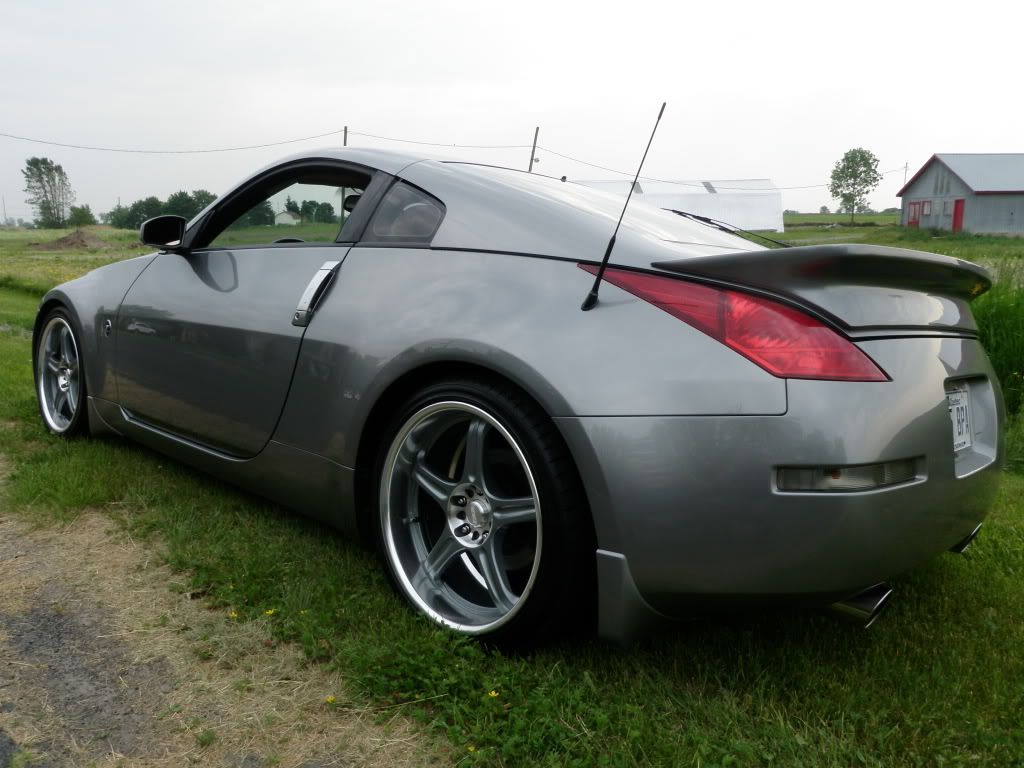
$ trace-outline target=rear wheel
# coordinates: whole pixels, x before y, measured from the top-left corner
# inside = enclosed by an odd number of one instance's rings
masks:
[[[83,433],[87,428],[86,407],[86,389],[83,363],[81,357],[79,340],[69,315],[62,309],[55,309],[47,315],[37,340],[35,355],[35,374],[37,395],[41,414],[45,426],[53,433],[64,436],[69,436]]]
[[[399,591],[425,616],[460,633],[520,642],[537,640],[536,630],[564,632],[587,628],[592,614],[594,537],[576,471],[551,421],[535,405],[509,386],[459,380],[426,388],[406,401],[389,429],[390,440],[379,460],[379,530],[382,553]]]

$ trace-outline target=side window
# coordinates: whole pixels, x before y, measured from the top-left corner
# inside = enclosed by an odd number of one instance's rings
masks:
[[[444,208],[442,203],[424,192],[404,182],[398,182],[392,186],[381,202],[370,223],[367,234],[364,239],[371,241],[428,243],[436,232],[444,216]]]
[[[335,243],[371,179],[368,175],[340,170],[307,170],[301,173],[279,177],[249,191],[229,204],[212,228],[203,238],[206,242],[196,247],[261,246],[292,243]]]

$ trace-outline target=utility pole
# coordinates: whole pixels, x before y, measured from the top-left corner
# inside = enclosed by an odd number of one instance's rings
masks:
[[[344,125],[343,136],[343,146],[347,146],[348,127]]]
[[[907,176],[908,171],[909,167],[909,163],[908,160],[905,164],[904,173],[904,182],[903,186],[906,186]]]
[[[528,172],[532,172],[532,167],[535,161],[535,156],[539,131],[539,126],[535,128],[535,133],[532,146],[530,160],[528,168]]]
[[[0,200],[2,200],[3,214],[3,219],[0,223],[1,226],[6,226],[7,220],[7,215],[5,197],[0,195]]]

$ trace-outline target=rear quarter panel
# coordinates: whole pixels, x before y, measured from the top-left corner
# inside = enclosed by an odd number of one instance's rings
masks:
[[[358,247],[351,250],[305,335],[290,394],[275,439],[354,467],[362,428],[375,402],[400,376],[436,362],[472,363],[502,375],[528,392],[552,416],[779,414],[786,411],[786,384],[698,331],[612,285],[603,285],[599,307],[587,313],[579,308],[593,278],[571,261],[503,254],[442,250]]]

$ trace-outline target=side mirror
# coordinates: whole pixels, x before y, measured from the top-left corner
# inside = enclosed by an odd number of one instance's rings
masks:
[[[186,218],[174,215],[164,215],[149,219],[142,223],[139,234],[140,239],[143,244],[159,248],[163,250],[180,251],[186,225]]]

